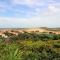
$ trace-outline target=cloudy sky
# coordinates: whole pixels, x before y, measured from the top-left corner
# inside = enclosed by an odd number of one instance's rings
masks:
[[[25,27],[44,27],[42,26],[47,27],[60,27],[60,0],[0,0],[0,28],[11,28],[15,27],[13,28],[17,27],[15,28],[22,27],[20,28]]]

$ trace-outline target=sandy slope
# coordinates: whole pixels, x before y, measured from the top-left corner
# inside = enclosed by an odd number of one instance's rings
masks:
[[[23,34],[24,31],[29,33],[32,32],[48,32],[49,33],[50,32],[58,34],[60,34],[60,31],[55,31],[46,29],[38,28],[26,28],[22,29],[2,29],[0,31],[0,35],[4,34],[4,32],[8,31],[10,33],[17,34],[18,32],[22,32]],[[13,30],[13,32],[11,31]]]

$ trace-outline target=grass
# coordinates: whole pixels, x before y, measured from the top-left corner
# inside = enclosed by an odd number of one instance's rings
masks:
[[[43,41],[39,40],[37,41],[27,40],[19,41],[21,40],[17,41],[13,43],[7,44],[3,42],[0,42],[0,60],[60,60],[60,40],[53,40]]]
[[[43,33],[37,33],[39,34],[35,33],[30,33],[24,32],[26,33],[20,33],[17,35],[11,35],[10,33],[6,32],[5,35],[9,36],[6,38],[2,38],[4,37],[0,36],[0,60],[60,60],[60,35],[59,34],[49,33],[51,34]]]

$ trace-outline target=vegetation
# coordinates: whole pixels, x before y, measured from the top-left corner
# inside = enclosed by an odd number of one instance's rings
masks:
[[[1,35],[0,40],[0,60],[60,60],[60,35],[59,34],[47,33],[38,33],[32,32],[34,33],[30,33],[24,32],[26,33],[20,33],[17,35],[9,35],[9,33],[6,34],[7,33],[4,33],[8,36],[7,38],[3,38]],[[9,42],[6,43],[5,40],[6,42],[8,38]]]
[[[59,40],[60,38],[60,34],[48,33],[43,33],[45,32],[41,33],[37,33],[33,32],[34,33],[30,33],[24,32],[26,33],[19,33],[16,37],[16,35],[11,36],[12,39],[13,37],[15,38],[11,40],[35,40],[33,41],[40,40]]]

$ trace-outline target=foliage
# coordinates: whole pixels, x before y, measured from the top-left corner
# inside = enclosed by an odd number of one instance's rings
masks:
[[[60,60],[60,35],[58,34],[54,34],[50,33],[52,34],[44,33],[38,33],[32,32],[34,33],[30,33],[24,32],[26,33],[20,33],[17,35],[9,35],[7,39],[9,39],[9,41],[14,41],[10,43],[5,43],[4,38],[2,37],[0,37],[0,60]],[[9,34],[8,32],[7,35]]]
[[[55,44],[58,44],[59,46],[60,42],[59,44],[60,40],[55,40],[51,41],[53,40],[45,41],[37,41],[27,40],[23,41],[25,40],[21,41],[9,44],[1,43],[0,46],[0,60],[59,60],[60,58],[60,46],[59,48],[55,47]]]
[[[16,36],[14,37],[18,39],[16,40],[35,40],[33,41],[42,40],[46,40],[44,41],[49,40],[56,40],[60,39],[60,35],[59,34],[55,34],[51,33],[52,34],[46,33],[38,33],[32,32],[34,33],[30,33],[24,32],[26,33],[20,33]],[[13,38],[13,40],[14,40],[14,39]]]
[[[14,34],[7,32],[9,31],[7,31],[3,33],[7,36],[12,36]]]

